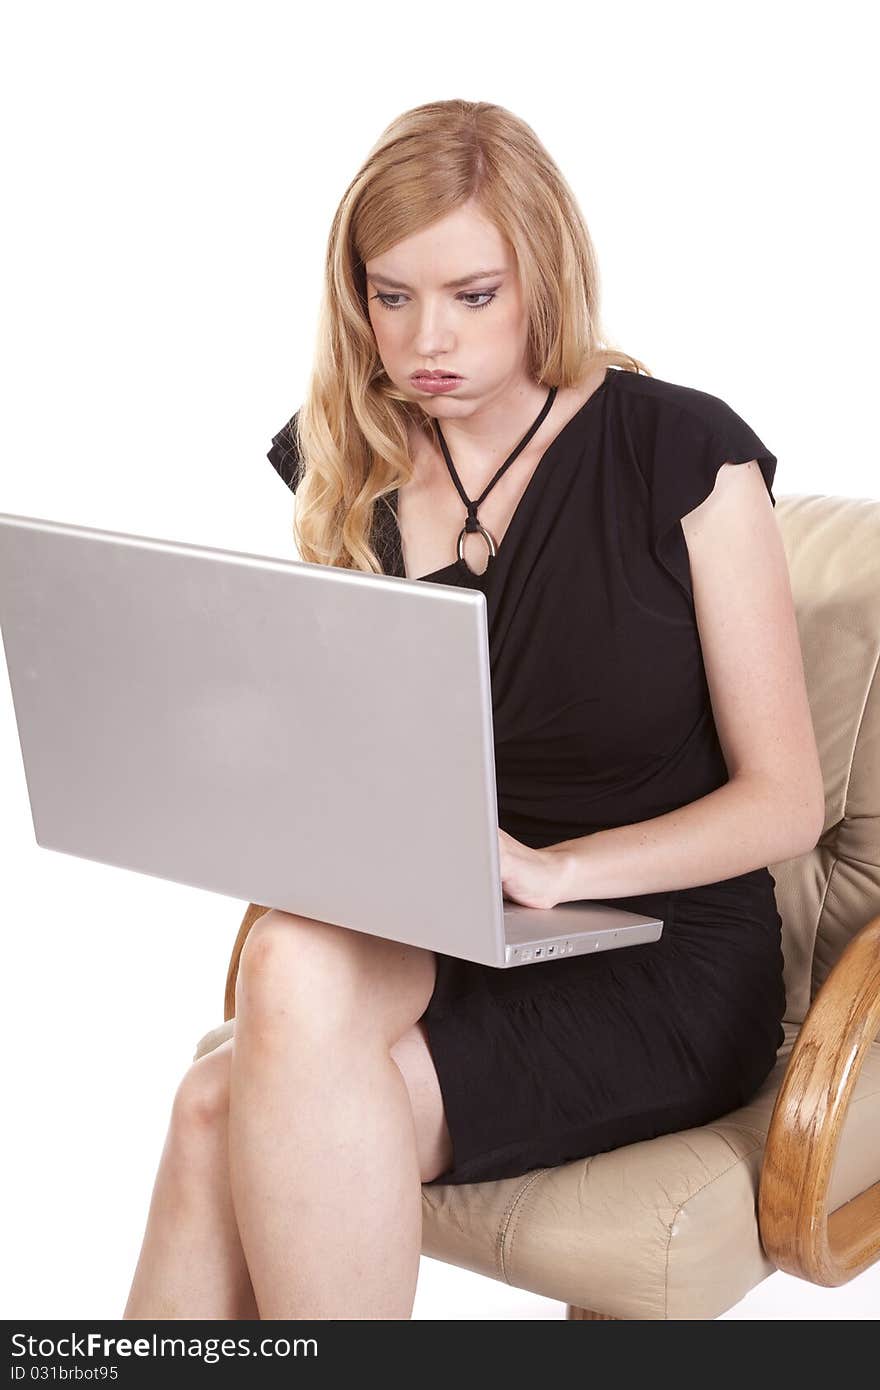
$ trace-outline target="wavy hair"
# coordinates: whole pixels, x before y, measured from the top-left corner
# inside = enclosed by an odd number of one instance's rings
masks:
[[[296,506],[292,532],[301,560],[378,573],[384,572],[375,547],[379,506],[393,512],[386,496],[412,479],[408,427],[438,442],[432,419],[398,390],[383,368],[368,314],[365,263],[473,199],[513,247],[528,316],[527,368],[535,382],[563,389],[577,383],[598,362],[652,375],[642,362],[608,344],[600,322],[598,266],[586,223],[568,184],[528,124],[499,105],[455,99],[422,104],[401,114],[385,129],[344,193],[332,223],[327,247],[314,362],[303,403],[287,428],[294,455]]]

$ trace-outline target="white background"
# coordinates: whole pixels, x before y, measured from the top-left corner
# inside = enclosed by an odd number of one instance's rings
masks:
[[[877,134],[866,4],[585,4],[513,12],[508,5],[304,7],[277,3],[29,3],[4,6],[0,69],[3,132],[1,511],[290,558],[292,497],[264,456],[271,437],[298,407],[310,360],[325,241],[336,204],[370,146],[395,114],[428,100],[460,96],[505,104],[532,125],[575,189],[598,249],[608,333],[660,376],[723,396],[779,457],[775,491],[876,496],[876,204],[872,198]],[[6,1225],[1,1314],[8,1318],[119,1317],[127,1297],[173,1094],[201,1035],[221,1020],[225,967],[245,903],[36,847],[6,674],[0,681],[0,827],[3,849],[3,1111],[10,1121],[1,1161]],[[423,1258],[415,1318],[562,1318],[564,1305]],[[880,1265],[839,1291],[820,1289],[777,1273],[726,1315],[750,1319],[871,1318],[880,1303]]]

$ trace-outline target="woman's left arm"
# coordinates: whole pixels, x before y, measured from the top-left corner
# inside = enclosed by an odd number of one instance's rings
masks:
[[[821,836],[824,820],[824,786],[809,706],[787,561],[773,507],[757,462],[721,465],[712,494],[681,520],[689,556],[696,616],[715,724],[730,780],[700,799],[652,819],[575,838],[540,850],[527,850],[502,832],[502,861],[518,862],[518,880],[524,884],[522,853],[541,856],[542,876],[550,881],[555,902],[647,894],[712,883],[807,852]]]

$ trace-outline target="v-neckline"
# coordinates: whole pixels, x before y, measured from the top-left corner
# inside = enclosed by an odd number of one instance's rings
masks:
[[[572,426],[583,417],[597,397],[602,395],[614,371],[609,365],[603,378],[587,399],[565,423],[543,451],[515,507],[501,540],[497,546],[494,558],[490,556],[486,568],[480,573],[472,572],[459,557],[448,565],[427,574],[413,577],[413,582],[431,581],[441,575],[456,571],[462,572],[471,581],[484,583],[497,566],[503,551],[507,548],[508,540],[527,499],[550,456]],[[402,539],[397,513],[399,489],[395,489],[391,495],[397,548],[402,576],[406,578]]]

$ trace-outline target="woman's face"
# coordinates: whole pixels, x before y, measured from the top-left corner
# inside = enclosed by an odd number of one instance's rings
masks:
[[[527,320],[512,248],[472,202],[401,242],[365,264],[368,311],[384,370],[395,385],[429,414],[442,420],[461,418],[519,388],[525,380]],[[458,373],[460,380],[453,389],[432,395],[419,389],[411,376],[421,369]]]

